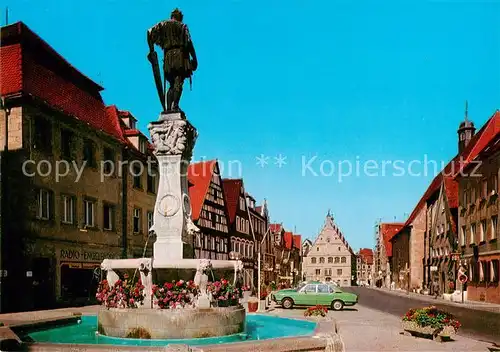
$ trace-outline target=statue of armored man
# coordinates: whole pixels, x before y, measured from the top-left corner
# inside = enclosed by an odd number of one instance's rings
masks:
[[[189,78],[191,83],[191,77],[193,73],[197,68],[198,64],[194,46],[187,25],[183,23],[183,14],[178,8],[172,11],[170,19],[160,22],[148,30],[147,35],[149,50],[148,58],[152,65],[155,82],[159,97],[163,108],[163,112],[181,112],[179,105],[183,89],[184,79]],[[163,68],[164,78],[169,84],[169,88],[166,95],[166,106],[165,103],[165,89],[164,82],[161,77],[159,66],[157,53],[155,52],[154,45],[158,45],[164,51],[164,63]]]

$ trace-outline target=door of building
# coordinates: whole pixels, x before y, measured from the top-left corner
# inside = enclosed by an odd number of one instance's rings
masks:
[[[32,271],[33,303],[33,308],[36,310],[52,308],[55,302],[54,275],[54,271],[53,260],[50,258],[35,258],[33,261]]]
[[[65,263],[61,265],[61,295],[66,302],[76,305],[80,305],[87,304],[95,295],[97,284],[94,277],[94,271],[92,267],[86,268],[82,267],[80,263]]]

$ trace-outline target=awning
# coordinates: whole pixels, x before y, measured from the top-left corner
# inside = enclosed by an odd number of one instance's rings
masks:
[[[60,264],[61,266],[66,265],[71,269],[94,269],[98,267],[100,267],[100,263],[86,262],[61,262]]]

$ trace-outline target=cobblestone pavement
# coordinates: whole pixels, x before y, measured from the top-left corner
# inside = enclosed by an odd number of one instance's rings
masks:
[[[492,347],[492,344],[472,339],[472,338],[457,335],[453,341],[440,343],[428,339],[411,337],[402,335],[400,318],[396,316],[362,306],[358,306],[354,309],[346,309],[342,311],[329,311],[329,315],[335,318],[339,327],[339,331],[347,352],[352,351],[429,351],[489,351],[488,347]],[[278,308],[268,314],[272,314],[284,317],[299,318],[303,316],[304,309],[299,308],[288,310]]]

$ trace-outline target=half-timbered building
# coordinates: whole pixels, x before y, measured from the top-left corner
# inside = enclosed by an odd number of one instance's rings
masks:
[[[190,195],[192,212],[191,215],[193,221],[200,230],[193,240],[194,246],[194,258],[225,260],[229,259],[229,240],[228,236],[229,230],[229,224],[225,198],[219,166],[216,160],[191,164],[188,168],[189,194]]]
[[[252,232],[250,221],[250,211],[247,205],[245,189],[242,179],[223,179],[223,186],[227,201],[227,208],[229,217],[230,250],[240,254],[244,267],[244,276],[243,280],[245,285],[252,285],[254,281],[255,261],[255,243],[254,232]]]

